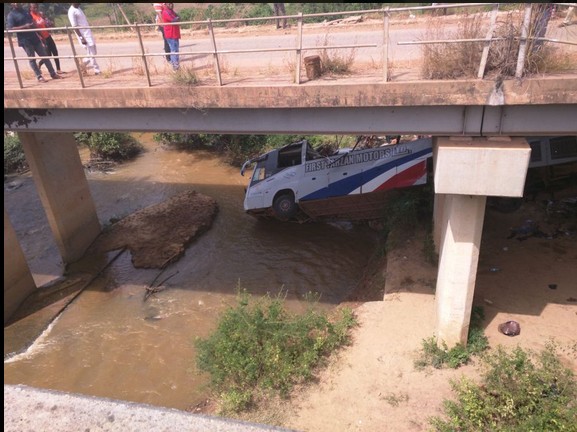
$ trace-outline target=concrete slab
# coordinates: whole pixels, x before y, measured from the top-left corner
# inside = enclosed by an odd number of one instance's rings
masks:
[[[137,432],[146,431],[164,432],[173,431],[184,432],[188,431],[203,432],[254,432],[273,431],[286,432],[290,430],[194,414],[172,409],[167,409],[140,404],[39,389],[20,385],[4,385],[4,432],[40,431],[48,432],[77,431],[89,431],[93,432],[108,431]]]

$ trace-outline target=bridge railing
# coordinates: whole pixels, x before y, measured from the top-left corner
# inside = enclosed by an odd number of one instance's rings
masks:
[[[494,36],[500,3],[460,3],[458,4],[435,4],[431,6],[418,6],[337,12],[263,17],[254,18],[192,21],[179,22],[181,28],[204,27],[208,32],[211,50],[180,50],[178,54],[181,58],[197,56],[212,56],[216,80],[219,86],[223,85],[221,58],[225,55],[276,52],[294,52],[294,82],[301,85],[301,66],[303,62],[303,53],[346,49],[355,50],[361,48],[380,48],[382,59],[382,82],[390,81],[390,68],[394,60],[390,54],[391,36],[391,18],[418,11],[435,13],[441,10],[446,13],[446,9],[491,8],[488,29],[484,38],[401,41],[396,43],[400,45],[452,44],[477,42],[484,44],[477,75],[478,80],[485,76],[485,70],[492,43],[504,39]],[[326,40],[323,45],[303,46],[303,38],[308,20],[312,18],[342,16],[348,15],[369,15],[382,17],[381,39],[379,43],[361,44],[329,45]],[[296,43],[289,47],[261,48],[252,48],[247,43],[247,48],[237,49],[219,49],[217,42],[218,34],[215,30],[215,25],[228,25],[232,23],[248,23],[256,21],[274,21],[279,19],[295,20],[297,22]],[[168,54],[164,52],[147,52],[143,40],[143,33],[154,29],[159,24],[134,24],[79,27],[75,28],[89,28],[94,31],[116,29],[129,30],[136,33],[138,39],[134,51],[126,54],[101,54],[90,56],[83,54],[78,54],[74,42],[74,28],[69,26],[48,28],[48,31],[64,32],[67,36],[72,55],[49,56],[44,58],[74,59],[81,88],[85,88],[83,60],[89,57],[102,58],[141,58],[148,87],[152,86],[150,59],[156,57],[163,57]],[[537,41],[572,45],[577,46],[577,41],[554,39],[529,35],[528,30],[534,3],[526,3],[523,22],[519,35],[514,38],[520,42],[515,77],[523,77],[529,41]],[[18,31],[4,30],[12,53],[10,58],[4,58],[4,62],[13,62],[20,88],[25,88],[18,62],[33,60],[37,57],[16,56],[14,37]],[[563,6],[577,6],[571,3],[556,3]],[[18,30],[22,32],[34,32],[38,30]]]

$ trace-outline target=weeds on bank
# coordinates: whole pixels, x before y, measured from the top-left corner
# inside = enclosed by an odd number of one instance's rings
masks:
[[[231,413],[243,411],[253,406],[260,397],[269,394],[287,396],[293,385],[310,380],[313,376],[314,369],[322,363],[326,356],[349,341],[349,330],[357,323],[351,309],[342,309],[340,319],[332,321],[325,315],[314,310],[312,302],[308,311],[301,315],[293,315],[288,313],[283,306],[283,299],[279,296],[275,298],[265,297],[253,302],[245,290],[239,293],[237,305],[228,309],[220,319],[217,329],[209,338],[196,340],[197,356],[197,365],[199,370],[210,373],[212,387],[219,396],[222,413]]]
[[[356,48],[344,50],[332,49],[324,49],[319,52],[321,63],[321,74],[329,74],[342,75],[350,72],[356,56]],[[326,34],[322,43],[323,46],[328,47],[331,41],[328,34]]]
[[[403,242],[414,230],[417,225],[426,223],[432,219],[433,195],[430,183],[423,186],[404,189],[391,193],[387,203],[386,211],[381,218],[382,225],[381,233],[384,246],[383,254],[400,246]],[[424,248],[432,249],[432,254],[434,254],[434,246],[424,244]],[[434,261],[434,256],[431,254],[430,260]]]
[[[500,432],[511,431],[575,431],[577,422],[577,383],[574,373],[562,364],[557,354],[557,346],[551,342],[540,352],[526,351],[518,347],[509,352],[500,346],[482,359],[484,371],[482,382],[478,384],[466,378],[451,382],[457,400],[444,400],[444,417],[432,417],[429,422],[437,432],[459,431],[463,432],[490,431]]]
[[[423,62],[421,72],[424,79],[447,79],[470,78],[477,76],[485,42],[464,42],[460,43],[448,43],[428,44],[423,46]],[[485,76],[504,77],[511,77],[515,76],[520,45],[520,38],[523,14],[517,11],[510,11],[502,18],[497,21],[484,72]],[[524,68],[524,75],[557,72],[569,70],[574,66],[575,59],[550,44],[536,41],[529,39],[527,46]],[[481,15],[465,15],[459,23],[458,29],[453,32],[447,32],[433,20],[429,21],[422,40],[447,40],[482,39],[486,37]],[[529,38],[535,37],[541,19],[539,9],[535,7],[529,26]]]
[[[473,307],[471,315],[470,325],[467,345],[458,344],[449,350],[444,341],[441,348],[438,344],[436,337],[431,337],[422,341],[422,350],[419,357],[415,360],[414,364],[417,369],[421,370],[429,366],[439,369],[444,367],[457,368],[468,363],[473,355],[477,355],[488,349],[488,341],[481,328],[481,324],[484,318],[484,310],[480,307]]]
[[[199,83],[199,80],[193,67],[188,65],[180,65],[180,68],[174,72],[172,76],[172,80],[176,85],[183,86],[193,86]]]

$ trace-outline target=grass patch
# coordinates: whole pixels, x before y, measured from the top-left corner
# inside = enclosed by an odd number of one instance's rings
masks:
[[[179,69],[175,71],[172,76],[172,80],[176,85],[183,86],[193,86],[199,83],[199,80],[192,66],[184,65],[181,64]]]
[[[478,384],[466,378],[451,383],[457,400],[444,400],[445,418],[437,417],[430,418],[430,423],[437,432],[459,431],[464,432],[489,431],[575,431],[577,423],[577,382],[572,371],[563,366],[557,354],[557,347],[550,342],[541,352],[526,351],[518,347],[509,352],[500,346],[496,350],[483,358],[484,373],[482,383]]]
[[[452,368],[457,368],[468,363],[473,355],[477,355],[488,349],[488,341],[481,328],[481,324],[484,319],[484,310],[480,307],[473,307],[471,318],[467,345],[458,344],[450,349],[447,346],[444,342],[440,347],[437,340],[434,336],[422,341],[422,350],[419,357],[414,362],[415,367],[420,370],[430,366],[439,369],[447,367]]]
[[[340,75],[346,74],[351,72],[351,68],[354,63],[356,55],[356,48],[352,48],[350,49],[324,49],[319,52],[321,63],[321,75],[327,74]],[[330,45],[330,38],[328,34],[326,34],[322,43],[322,45],[326,47]]]
[[[255,406],[258,399],[270,394],[283,397],[287,395],[294,385],[310,380],[316,367],[322,364],[326,356],[349,341],[349,330],[357,323],[351,309],[342,309],[340,318],[332,321],[325,315],[314,310],[312,301],[308,311],[301,315],[290,315],[283,306],[284,298],[267,296],[253,302],[245,290],[238,295],[238,305],[231,307],[222,315],[216,330],[209,338],[196,340],[197,356],[197,365],[199,370],[210,373],[212,389],[218,394],[221,412],[225,414],[239,412]]]
[[[405,403],[409,401],[409,396],[407,393],[401,392],[397,394],[393,393],[390,393],[383,397],[381,398],[384,400],[391,406],[394,407],[398,407],[401,403]]]
[[[137,155],[143,150],[143,146],[135,139],[130,135],[126,133],[110,132],[81,132],[73,134],[78,144],[86,145],[90,151],[91,158],[109,161],[123,161],[131,159]]]
[[[383,254],[396,248],[403,244],[406,240],[414,231],[415,227],[420,225],[425,226],[427,230],[431,230],[430,222],[433,206],[433,199],[432,186],[428,184],[422,186],[418,186],[391,191],[388,199],[386,211],[383,215],[380,226],[381,242],[383,246]]]

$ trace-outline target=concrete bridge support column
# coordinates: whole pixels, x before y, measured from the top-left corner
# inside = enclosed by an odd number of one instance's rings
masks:
[[[469,327],[483,224],[486,200],[486,196],[446,195],[444,201],[442,233],[443,231],[442,249],[439,259],[439,266],[436,291],[437,301],[437,338],[452,347],[458,343],[466,343]]]
[[[6,210],[4,210],[4,323],[6,323],[10,317],[20,305],[25,298],[37,288],[18,240],[14,229],[10,221]]]
[[[95,207],[84,172],[75,140],[71,133],[30,133],[18,132],[26,157],[31,169],[38,192],[64,263],[71,263],[81,258],[89,246],[99,234],[101,230]]]
[[[437,332],[438,340],[446,343],[449,348],[458,343],[466,344],[472,306],[485,209],[486,196],[522,197],[530,156],[531,149],[524,138],[474,138],[456,137],[454,138],[437,138],[434,143],[435,221],[434,237],[439,251],[439,265],[436,291],[437,295]]]

